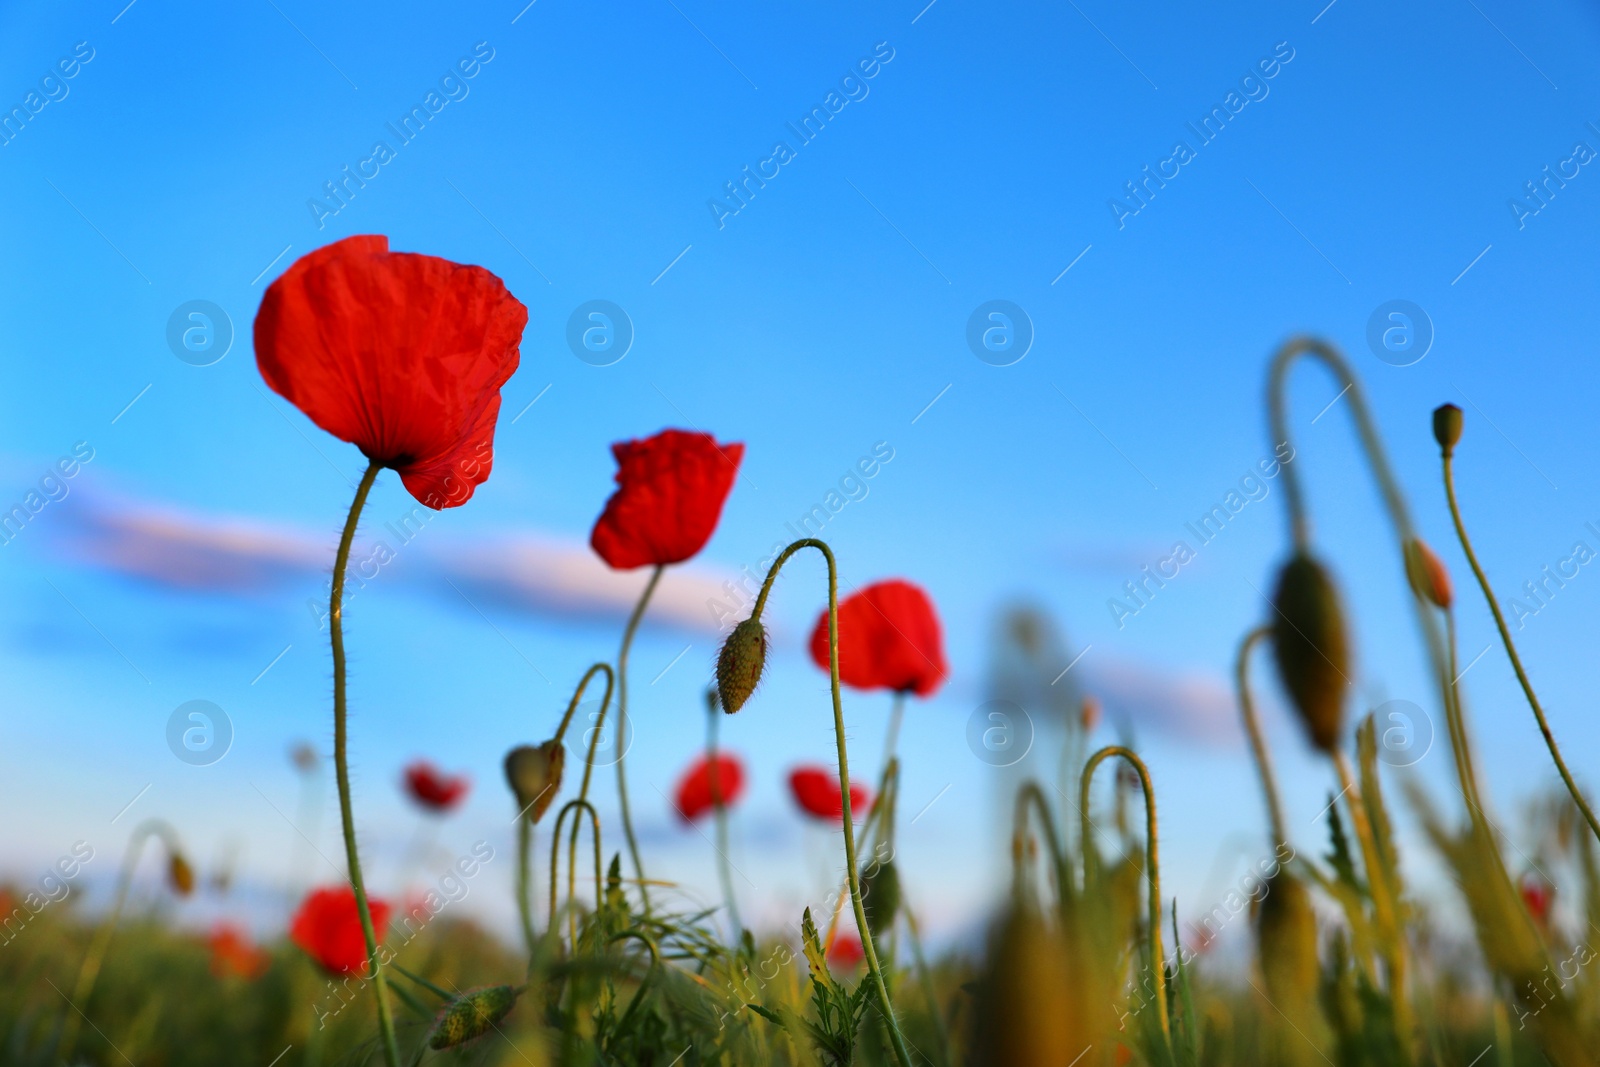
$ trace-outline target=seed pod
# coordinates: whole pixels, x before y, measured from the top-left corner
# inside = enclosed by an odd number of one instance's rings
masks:
[[[900,885],[896,867],[891,860],[870,867],[862,876],[860,886],[863,898],[863,906],[869,930],[875,938],[891,925],[899,907],[901,896]]]
[[[451,1002],[437,1018],[428,1038],[429,1047],[436,1050],[455,1047],[486,1033],[511,1011],[519,994],[510,986],[502,985],[470,991]]]
[[[1286,869],[1281,870],[1265,882],[1267,894],[1260,902],[1256,917],[1259,961],[1268,992],[1273,999],[1299,1005],[1309,1003],[1315,995],[1319,978],[1317,925],[1309,894],[1304,884]]]
[[[509,752],[504,763],[507,780],[516,798],[519,809],[530,822],[537,823],[550,806],[560,789],[564,765],[565,749],[560,743],[552,739],[538,746],[518,746]]]
[[[1412,538],[1405,542],[1404,551],[1407,577],[1415,594],[1442,609],[1449,609],[1453,600],[1453,588],[1449,573],[1442,562],[1421,539]]]
[[[1297,552],[1282,569],[1274,598],[1273,644],[1279,675],[1314,745],[1328,753],[1336,748],[1343,731],[1343,708],[1350,666],[1344,618],[1335,587],[1326,569],[1305,552]]]
[[[168,877],[169,883],[174,892],[181,896],[188,896],[193,892],[195,885],[195,875],[193,869],[182,854],[174,851],[169,856]]]
[[[1433,411],[1433,432],[1445,456],[1450,455],[1461,436],[1463,427],[1463,414],[1460,408],[1455,405],[1446,403]]]
[[[1030,910],[1018,907],[1006,914],[991,938],[988,966],[978,999],[976,1061],[984,1067],[1036,1067],[1047,1064],[1070,1064],[1089,1042],[1077,985],[1073,984],[1068,953],[1060,935]]]
[[[758,617],[752,616],[739,623],[729,635],[720,652],[716,669],[718,690],[724,711],[729,714],[737,712],[749,698],[762,677],[767,641],[765,629]]]

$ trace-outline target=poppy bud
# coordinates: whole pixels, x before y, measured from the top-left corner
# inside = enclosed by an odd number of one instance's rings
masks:
[[[560,788],[564,766],[565,750],[560,743],[553,739],[538,746],[518,746],[509,752],[504,763],[508,783],[516,798],[520,811],[533,823],[537,823],[550,806]]]
[[[1343,729],[1343,704],[1349,669],[1349,650],[1343,615],[1332,579],[1322,565],[1304,552],[1297,552],[1282,569],[1273,602],[1274,608],[1273,642],[1280,678],[1315,746],[1330,753],[1337,745]]]
[[[987,1067],[1032,1067],[1043,1064],[1069,1064],[1089,1042],[1079,996],[1081,989],[1073,980],[1068,951],[1060,936],[1031,911],[1016,909],[1003,918],[991,941],[987,971],[981,986],[976,1024],[980,1057],[976,1062]]]
[[[180,896],[188,896],[193,892],[195,884],[195,875],[192,868],[185,858],[175,851],[170,854],[169,860],[168,875],[169,883],[174,892]]]
[[[1451,454],[1462,433],[1463,423],[1463,414],[1460,408],[1455,405],[1447,403],[1435,409],[1433,413],[1433,427],[1434,435],[1441,447],[1443,453],[1447,456]]]
[[[1442,609],[1449,609],[1453,600],[1453,588],[1447,569],[1429,547],[1419,539],[1413,538],[1406,541],[1404,549],[1407,577],[1415,594]]]
[[[1307,1003],[1315,996],[1319,976],[1317,926],[1309,894],[1304,884],[1285,869],[1281,870],[1265,883],[1267,894],[1260,902],[1256,917],[1260,966],[1270,996],[1296,1005]]]
[[[729,635],[719,654],[716,672],[718,690],[724,711],[729,714],[737,712],[750,697],[760,680],[763,672],[767,641],[765,629],[758,617],[752,616],[739,623]]]
[[[1099,699],[1091,695],[1087,695],[1083,698],[1080,710],[1080,723],[1085,734],[1091,733],[1098,723],[1101,716],[1101,705]]]
[[[482,1035],[492,1028],[512,1010],[518,997],[517,991],[510,986],[501,985],[471,991],[452,1001],[437,1018],[428,1039],[429,1047],[436,1050],[455,1047]]]
[[[896,868],[892,861],[884,861],[863,875],[860,882],[864,910],[869,930],[875,938],[892,924],[900,903],[900,885]]]

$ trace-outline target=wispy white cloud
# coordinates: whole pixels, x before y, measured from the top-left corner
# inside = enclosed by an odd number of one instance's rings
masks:
[[[1102,702],[1113,724],[1125,721],[1140,739],[1157,738],[1231,747],[1240,741],[1242,733],[1232,691],[1222,677],[1210,673],[1178,671],[1130,661],[1102,658],[1092,664],[1086,663],[1085,688]]]

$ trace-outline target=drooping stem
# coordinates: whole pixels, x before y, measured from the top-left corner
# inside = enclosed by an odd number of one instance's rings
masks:
[[[595,675],[603,672],[606,677],[606,687],[602,705],[602,711],[609,703],[615,680],[615,674],[610,665],[604,662],[597,662],[589,667],[574,692],[564,713],[553,740],[558,745],[562,742],[564,735],[585,692],[588,685]]]
[[[574,813],[568,847],[568,908],[575,908],[576,880],[576,857],[577,843],[582,824],[580,816],[587,813],[591,820],[594,858],[595,904],[597,912],[603,905],[603,892],[600,826],[598,816],[592,804],[580,797],[566,803],[559,812],[553,827],[550,866],[549,929],[552,933],[556,928],[560,837],[568,812]],[[569,915],[572,946],[576,951],[575,915]]]
[[[1080,810],[1086,886],[1095,877],[1094,864],[1095,851],[1091,846],[1093,828],[1089,814],[1089,794],[1095,768],[1108,757],[1118,756],[1127,761],[1137,772],[1143,790],[1146,810],[1146,853],[1148,892],[1148,932],[1152,967],[1155,972],[1155,995],[1161,1029],[1170,1049],[1171,1038],[1168,1008],[1161,916],[1163,910],[1159,879],[1158,830],[1156,800],[1148,770],[1142,760],[1129,748],[1115,744],[1096,751],[1086,763],[1080,782]]]
[[[1489,606],[1508,656],[1555,765],[1571,796],[1595,835],[1600,840],[1600,823],[1569,771],[1544,712],[1523,666],[1503,614],[1486,575],[1477,558],[1462,519],[1454,486],[1451,452],[1445,451],[1442,458],[1443,480],[1454,526],[1465,555]]]
[[[821,539],[805,538],[791,543],[775,559],[761,588],[751,616],[759,619],[778,573],[790,557],[803,548],[815,548],[825,557],[828,573],[828,617],[830,681],[842,808],[842,824],[846,856],[847,876],[855,917],[870,978],[900,1067],[911,1067],[910,1054],[896,1018],[867,921],[861,892],[849,787],[848,758],[839,673],[837,564],[831,549]]]
[[[1027,808],[1030,801],[1037,811],[1052,864],[1052,874],[1056,882],[1058,894],[1065,895],[1070,889],[1064,853],[1049,804],[1037,782],[1029,780],[1019,788],[1015,804],[1013,848],[1015,875],[1019,891],[1022,881],[1022,856],[1029,833]]]
[[[131,834],[125,853],[112,906],[97,932],[80,968],[61,1039],[56,1053],[63,1062],[71,1063],[80,1026],[81,1012],[88,1012],[88,1003],[126,901],[132,879],[145,844],[151,835],[159,835],[175,855],[178,851],[176,834],[168,824],[157,818],[140,823]]]
[[[618,714],[617,719],[617,753],[616,766],[621,820],[631,859],[638,881],[644,911],[648,915],[650,911],[650,902],[639,850],[632,825],[626,785],[624,762],[627,734],[627,668],[628,656],[635,633],[664,570],[664,565],[657,564],[654,568],[626,626],[617,661]]]
[[[1383,942],[1383,948],[1389,969],[1389,990],[1394,1012],[1396,1030],[1408,1048],[1412,1031],[1406,982],[1407,962],[1404,935],[1396,910],[1397,899],[1393,894],[1362,794],[1358,787],[1347,755],[1342,748],[1335,748],[1332,753],[1352,822],[1362,849],[1369,885]]]
[[[715,689],[707,692],[707,749],[710,786],[713,799],[719,874],[733,934],[732,943],[738,945],[743,929],[740,919],[730,871],[728,821],[720,780],[717,743],[718,720],[721,716]]]
[[[356,902],[369,962],[386,1060],[390,1067],[399,1067],[400,1060],[387,993],[386,983],[378,955],[378,943],[361,871],[357,846],[348,768],[347,745],[346,665],[342,623],[342,604],[346,569],[360,514],[382,465],[373,460],[363,475],[344,526],[333,570],[329,616],[334,676],[334,759],[349,877]]]
[[[1287,842],[1285,825],[1270,753],[1265,742],[1249,686],[1249,656],[1255,645],[1272,635],[1273,627],[1263,626],[1249,632],[1240,644],[1236,663],[1235,678],[1238,704],[1257,764],[1270,825],[1273,849]]]

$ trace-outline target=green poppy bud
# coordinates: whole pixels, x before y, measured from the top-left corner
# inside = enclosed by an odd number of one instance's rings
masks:
[[[901,896],[900,885],[896,868],[891,860],[871,867],[863,874],[860,884],[868,927],[874,937],[890,927],[898,910]]]
[[[1260,968],[1270,996],[1275,1000],[1301,1006],[1315,997],[1319,977],[1317,924],[1309,893],[1304,884],[1285,869],[1266,881],[1267,894],[1260,902],[1256,917]]]
[[[438,1017],[428,1038],[429,1047],[436,1050],[454,1047],[486,1033],[510,1012],[515,1004],[518,994],[511,986],[502,985],[470,991],[451,1002]]]
[[[1343,730],[1344,699],[1350,668],[1349,649],[1343,614],[1334,584],[1325,568],[1305,552],[1297,552],[1282,569],[1274,598],[1273,638],[1275,657],[1281,680],[1314,745],[1329,753],[1337,747]]]
[[[560,743],[552,739],[538,746],[518,746],[509,752],[504,763],[508,783],[515,796],[519,809],[530,822],[537,823],[550,806],[560,789],[564,765],[565,751]]]
[[[729,714],[737,712],[750,697],[760,680],[763,672],[767,641],[766,632],[758,617],[752,616],[739,623],[729,635],[719,654],[716,671],[718,691],[724,711]]]
[[[1460,408],[1455,405],[1447,403],[1435,409],[1433,413],[1433,432],[1445,456],[1450,455],[1461,436],[1463,427],[1463,414]]]
[[[173,851],[169,859],[168,877],[169,883],[174,892],[180,896],[188,896],[193,892],[195,885],[195,875],[192,867],[181,853]]]

